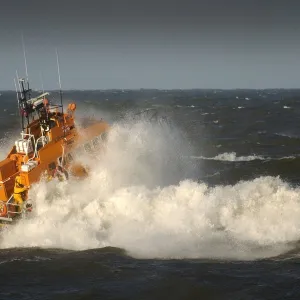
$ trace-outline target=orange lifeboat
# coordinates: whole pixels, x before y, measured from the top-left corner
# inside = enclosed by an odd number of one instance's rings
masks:
[[[24,203],[23,208],[16,204],[14,199],[15,187],[15,179],[18,175],[20,185],[28,187],[30,192],[30,187],[39,181],[45,172],[52,177],[60,166],[71,176],[78,178],[86,178],[88,175],[88,170],[78,161],[77,154],[80,149],[91,154],[104,146],[104,141],[101,137],[108,132],[109,126],[104,120],[94,120],[81,129],[77,128],[75,120],[76,103],[69,103],[66,114],[63,111],[63,104],[53,104],[49,97],[49,93],[44,93],[33,98],[31,96],[31,91],[28,84],[26,89],[24,80],[20,80],[21,91],[17,92],[22,128],[21,137],[17,139],[4,160],[0,161],[0,223],[11,223],[16,219],[32,209],[32,205],[26,205],[28,200],[24,198]]]

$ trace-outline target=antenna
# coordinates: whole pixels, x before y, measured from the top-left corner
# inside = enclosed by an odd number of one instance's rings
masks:
[[[57,48],[56,49],[56,53],[57,63],[58,77],[59,81],[60,93],[61,104],[62,110],[62,115],[63,113],[63,108],[62,93],[61,80],[60,75],[59,60]]]
[[[25,48],[25,46],[23,32],[22,33],[22,44],[24,57],[25,69],[26,74],[27,88],[29,95],[29,99],[30,97],[29,81],[28,71],[27,64],[27,62]]]
[[[21,122],[22,130],[23,132],[25,128],[24,119],[26,117],[28,125],[29,125],[29,118],[33,111],[32,108],[32,104],[27,102],[31,99],[30,96],[31,90],[29,87],[29,83],[28,72],[26,55],[25,48],[23,33],[22,31],[22,42],[23,50],[25,65],[26,77],[26,81],[24,78],[20,78],[18,74],[18,70],[16,70],[16,78],[18,82],[17,84],[14,77],[14,82],[16,90],[19,108],[19,112],[21,116]],[[27,88],[26,90],[25,85],[27,80]],[[17,86],[18,88],[19,86],[19,92],[18,90]],[[29,99],[28,98],[29,95]]]
[[[21,90],[20,79],[18,75],[18,71],[16,69],[17,83],[18,81],[19,91],[21,95]]]
[[[20,99],[23,99],[25,97],[24,93],[22,93],[20,81],[20,79],[18,75],[18,71],[16,69],[16,75],[19,88],[19,92],[20,96],[18,96],[18,92],[17,91],[18,102],[19,110],[19,114],[21,117],[21,122],[22,132],[24,129],[24,118],[23,109],[21,109],[20,103]],[[15,82],[16,92],[17,90],[17,86]]]
[[[14,79],[14,83],[16,91],[18,104],[18,108],[19,116],[21,116],[20,107],[19,94],[17,88],[17,86],[15,78]],[[21,128],[22,126],[22,121],[21,123]]]
[[[14,83],[17,97],[18,105],[18,110],[20,114],[19,105],[19,94],[17,88],[17,86],[15,78],[14,79]]]
[[[25,66],[26,78],[28,83],[28,77],[29,79],[28,74],[27,61],[26,57],[25,46],[23,32],[22,35],[22,43],[24,58]]]
[[[14,83],[17,96],[17,100],[19,101],[18,94],[18,92],[15,78],[13,79],[14,81]]]

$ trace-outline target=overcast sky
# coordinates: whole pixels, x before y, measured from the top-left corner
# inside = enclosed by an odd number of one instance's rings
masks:
[[[13,78],[17,68],[20,75],[25,75],[21,34],[23,30],[26,49],[29,75],[33,88],[41,88],[41,73],[46,89],[58,89],[55,48],[58,48],[63,89],[158,88],[281,88],[300,87],[300,1],[288,0],[284,1],[274,0],[200,0],[196,1],[182,0],[96,1],[85,0],[69,1],[65,0],[37,1],[2,0],[0,14],[0,89],[14,89]]]

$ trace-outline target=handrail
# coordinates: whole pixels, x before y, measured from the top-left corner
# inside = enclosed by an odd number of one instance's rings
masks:
[[[38,150],[37,149],[39,141],[41,140],[42,144],[42,148],[43,147],[47,144],[48,144],[48,138],[45,136],[44,135],[40,136],[36,141],[35,146],[35,157],[39,158]]]
[[[36,141],[34,135],[30,133],[27,133],[21,132],[22,139],[24,139],[24,137],[28,137],[28,140],[32,139],[33,141],[33,147],[34,151],[33,152],[33,157],[29,158],[28,157],[28,161],[29,161],[33,160],[36,156]],[[23,162],[25,163],[25,157],[28,156],[29,152],[28,154],[28,149],[26,149],[26,154],[23,158]]]
[[[5,204],[7,208],[7,213],[14,214],[22,214],[23,212],[24,211],[18,212],[20,211],[11,211],[8,209],[8,205],[18,207],[20,207],[20,205],[15,203],[11,203],[13,199],[13,195],[11,195],[11,196],[7,202]]]
[[[2,184],[12,179],[12,177],[18,176],[17,175],[21,172],[19,171],[13,174],[9,177],[4,180],[5,181],[0,181],[1,185]]]

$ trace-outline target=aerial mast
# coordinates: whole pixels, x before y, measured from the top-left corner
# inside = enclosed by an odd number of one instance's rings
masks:
[[[60,75],[59,60],[57,48],[56,47],[56,52],[57,64],[58,76],[60,91],[60,97],[61,103],[62,113],[63,115],[63,107],[62,92],[61,79]]]
[[[14,83],[17,97],[18,105],[19,117],[21,117],[20,106],[19,96],[19,92],[17,88],[16,80],[14,77]],[[22,120],[21,122],[21,128],[22,126]]]
[[[22,129],[24,132],[25,127],[24,120],[24,116],[27,120],[27,124],[29,125],[29,116],[32,111],[30,106],[28,102],[27,102],[30,98],[31,94],[31,90],[29,86],[29,79],[28,72],[27,63],[23,33],[22,34],[22,45],[24,58],[26,77],[26,82],[24,78],[20,78],[17,71],[16,72],[17,80],[17,84],[15,84],[17,93],[19,108],[19,109],[21,116],[21,123]],[[17,90],[17,85],[18,83],[19,91],[17,91]],[[27,86],[26,88],[26,84],[27,82]]]
[[[25,48],[24,37],[22,32],[22,45],[24,58],[25,68],[26,77],[27,85],[27,90],[29,90],[29,80],[28,71],[27,62]],[[29,99],[30,97],[30,92],[29,94]]]

